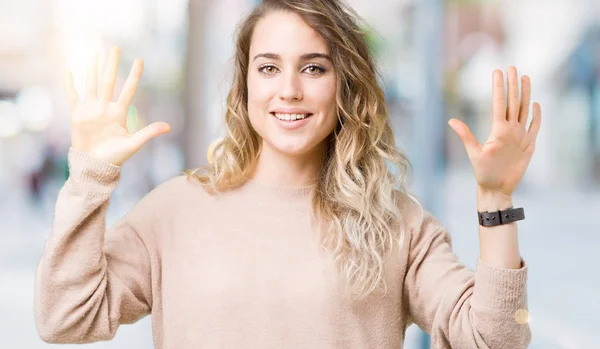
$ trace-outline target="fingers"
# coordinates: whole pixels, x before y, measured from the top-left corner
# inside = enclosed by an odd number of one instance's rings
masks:
[[[515,124],[518,122],[519,114],[519,109],[520,105],[519,100],[519,91],[517,69],[513,66],[509,67],[507,72],[508,88],[508,104],[507,121]]]
[[[496,69],[493,73],[493,79],[492,77],[493,85],[493,122],[502,122],[506,121],[506,106],[504,88],[504,81],[503,74],[501,70]]]
[[[86,100],[97,99],[98,81],[98,54],[94,54],[92,58],[88,63],[87,67],[86,80]]]
[[[136,59],[135,61],[118,100],[118,103],[127,108],[131,103],[136,91],[138,85],[140,80],[143,69],[143,61],[140,59]]]
[[[531,123],[529,128],[528,133],[530,136],[532,141],[535,142],[536,139],[541,125],[541,107],[539,103],[535,102],[534,104],[533,102],[533,115]]]
[[[519,113],[518,122],[526,125],[528,118],[530,100],[531,92],[531,85],[529,77],[526,75],[521,78],[521,103]]]
[[[108,102],[111,101],[113,94],[118,71],[118,67],[120,56],[120,49],[114,46],[110,51],[103,79],[102,85],[101,96],[100,95],[101,100]]]
[[[74,84],[73,77],[71,72],[67,70],[64,74],[63,80],[63,84],[67,98],[68,103],[71,110],[75,108],[79,104],[79,100],[77,92]]]
[[[170,125],[164,122],[155,122],[134,133],[132,139],[136,145],[137,149],[141,148],[143,145],[153,138],[162,134],[170,132],[171,128]]]

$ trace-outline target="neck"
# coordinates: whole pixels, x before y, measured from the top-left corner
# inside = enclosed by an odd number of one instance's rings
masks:
[[[270,187],[288,188],[303,187],[312,185],[316,182],[321,164],[321,160],[323,153],[322,147],[318,146],[309,153],[298,155],[292,155],[280,152],[267,145],[263,140],[263,145],[252,176],[252,180]]]

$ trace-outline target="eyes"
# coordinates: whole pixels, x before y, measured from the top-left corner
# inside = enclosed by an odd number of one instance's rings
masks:
[[[302,70],[305,71],[310,75],[317,76],[324,74],[327,70],[326,68],[321,66],[317,64],[310,64]],[[279,70],[275,65],[271,64],[263,64],[258,68],[259,72],[265,75],[272,75],[276,74]]]

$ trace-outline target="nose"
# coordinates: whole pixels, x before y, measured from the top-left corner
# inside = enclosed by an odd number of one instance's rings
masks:
[[[286,74],[282,74],[282,85],[280,89],[280,99],[285,101],[302,100],[303,95],[302,90],[301,82],[299,76],[295,72],[291,72]]]

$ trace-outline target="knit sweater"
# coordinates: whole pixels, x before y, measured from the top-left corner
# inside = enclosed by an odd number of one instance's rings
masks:
[[[529,324],[515,320],[515,312],[527,308],[526,297],[527,264],[523,261],[520,269],[499,269],[488,266],[478,258],[476,272],[461,264],[452,250],[450,234],[436,219],[407,196],[398,195],[398,204],[404,218],[405,238],[403,246],[392,252],[384,264],[387,292],[373,294],[362,300],[349,300],[344,291],[344,281],[337,271],[331,253],[321,247],[315,223],[310,213],[314,187],[292,188],[272,188],[251,180],[237,189],[212,195],[196,182],[179,175],[159,185],[139,201],[134,208],[107,230],[105,216],[111,195],[119,183],[121,168],[70,149],[68,155],[70,175],[58,194],[52,231],[38,266],[35,285],[35,316],[38,333],[44,341],[54,343],[85,343],[112,339],[121,324],[132,324],[147,315],[152,314],[153,341],[156,349],[213,348],[380,348],[402,348],[406,328],[413,322],[430,334],[432,348],[525,348],[531,340]]]

